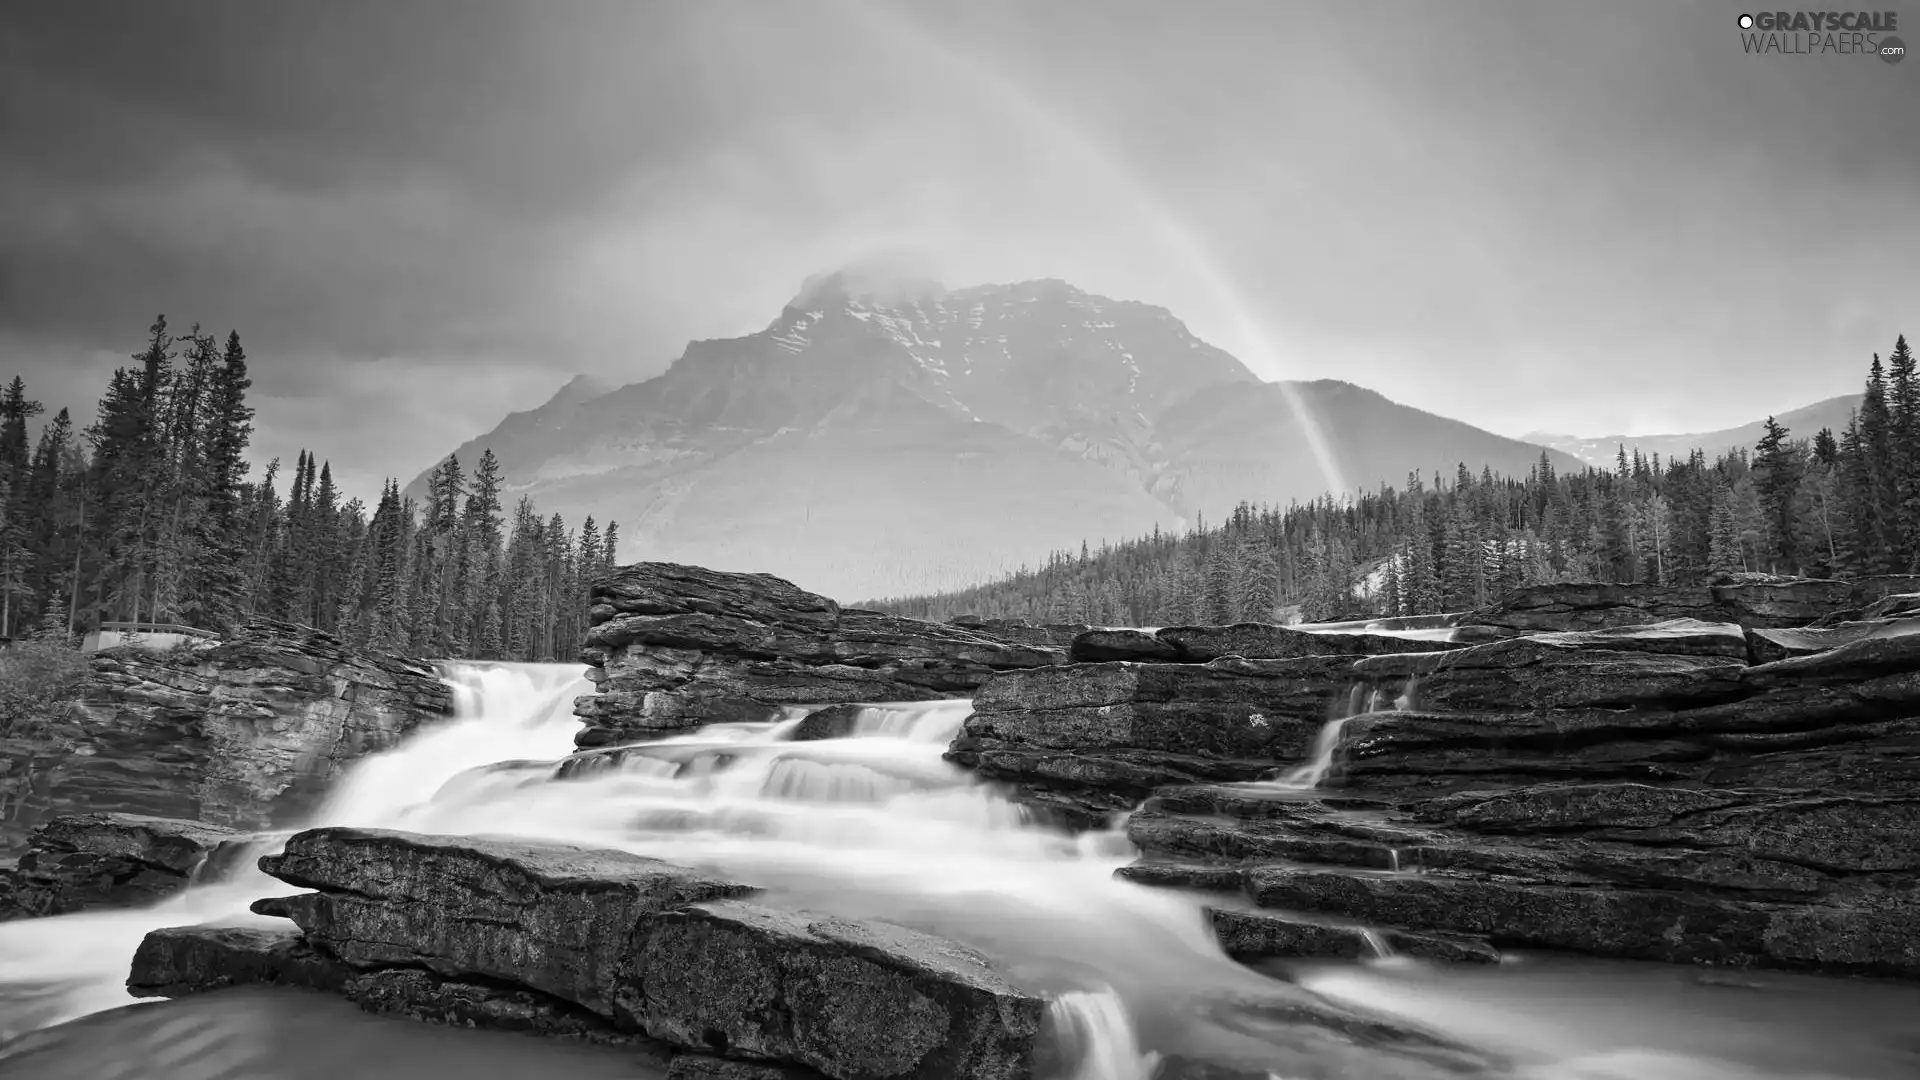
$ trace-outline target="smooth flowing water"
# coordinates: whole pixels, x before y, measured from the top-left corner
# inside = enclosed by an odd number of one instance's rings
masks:
[[[1134,852],[1117,832],[1074,837],[1032,824],[1020,807],[941,757],[969,711],[966,701],[868,707],[840,737],[796,742],[804,709],[764,724],[718,724],[654,743],[572,756],[572,697],[592,691],[576,666],[463,664],[449,669],[460,715],[354,767],[313,820],[448,834],[513,834],[634,851],[712,870],[766,888],[766,902],[909,924],[967,942],[1001,960],[1013,979],[1048,994],[1067,1080],[1153,1080],[1164,1063],[1185,1055],[1257,1061],[1285,1080],[1385,1075],[1353,1066],[1351,1040],[1296,1021],[1291,1005],[1385,1014],[1498,1055],[1498,1075],[1558,1080],[1909,1079],[1920,1074],[1920,994],[1908,987],[1830,980],[1708,986],[1687,969],[1521,963],[1481,972],[1453,972],[1393,956],[1374,964],[1240,966],[1221,955],[1198,898],[1114,879]],[[255,872],[145,909],[0,924],[0,1036],[128,1004],[122,985],[133,949],[148,930],[198,921],[244,921],[249,900],[291,890]],[[332,1011],[334,1028],[305,1024],[275,1046],[331,1029],[342,1037],[323,1049],[337,1063],[351,1039],[367,1039],[365,1055],[332,1075],[450,1076],[447,1053],[406,1050],[423,1042],[390,1026],[348,1036],[344,1029],[373,1019]],[[66,1060],[83,1075],[177,1080],[201,1073],[134,1068],[117,1074],[48,1045],[65,1027],[24,1038],[14,1074],[0,1046],[0,1075],[52,1076],[45,1063]],[[195,999],[123,1012],[209,1024],[221,999],[250,1018],[278,1016],[272,993]],[[92,1053],[142,1054],[138,1037],[115,1028],[119,1012],[72,1024]],[[1739,1040],[1701,1039],[1693,1015],[1743,1018]],[[258,1077],[317,1076],[290,1058]],[[1638,993],[1684,981],[1685,996]],[[1324,777],[1332,742],[1309,763]]]

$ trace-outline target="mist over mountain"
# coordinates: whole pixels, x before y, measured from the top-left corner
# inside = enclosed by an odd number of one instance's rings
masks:
[[[1593,438],[1536,432],[1527,433],[1521,439],[1560,450],[1596,467],[1612,467],[1623,445],[1630,456],[1636,449],[1649,458],[1655,453],[1664,458],[1686,458],[1695,448],[1704,452],[1709,459],[1733,449],[1751,449],[1764,433],[1764,417],[1736,427],[1700,433],[1641,435],[1612,435]],[[1792,437],[1808,439],[1827,427],[1838,437],[1861,402],[1859,393],[1828,398],[1810,405],[1776,414],[1773,418],[1788,429]]]
[[[1239,360],[1201,340],[1165,308],[1090,294],[1055,279],[947,290],[933,283],[845,272],[812,278],[765,329],[743,337],[693,342],[666,373],[607,391],[577,379],[550,400],[454,450],[466,465],[491,448],[516,494],[530,494],[543,511],[620,521],[624,558],[680,560],[719,568],[773,572],[847,600],[965,586],[1015,569],[1060,548],[1184,526],[1200,515],[1218,519],[1240,501],[1281,503],[1317,498],[1331,486],[1318,455],[1329,454],[1349,490],[1466,464],[1524,474],[1542,448],[1420,411],[1342,381],[1263,384]],[[1297,420],[1289,391],[1316,421],[1322,445]],[[1553,454],[1557,467],[1579,467],[1575,458]],[[407,491],[424,494],[424,473]]]

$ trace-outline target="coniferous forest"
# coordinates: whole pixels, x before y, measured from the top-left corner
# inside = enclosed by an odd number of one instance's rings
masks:
[[[1057,553],[1043,566],[956,593],[883,601],[871,605],[898,614],[941,620],[959,614],[1100,625],[1154,626],[1298,618],[1309,621],[1456,611],[1482,606],[1511,587],[1553,581],[1637,582],[1686,585],[1744,572],[1843,578],[1920,571],[1920,380],[1912,351],[1902,335],[1885,363],[1873,356],[1861,406],[1844,432],[1792,433],[1769,418],[1759,445],[1708,461],[1699,450],[1686,460],[1645,459],[1622,448],[1614,468],[1561,474],[1545,459],[1519,479],[1459,466],[1453,478],[1409,476],[1404,487],[1279,509],[1241,504],[1226,522],[1075,553]]]
[[[182,624],[218,633],[263,618],[288,620],[332,632],[352,644],[421,656],[539,661],[573,658],[584,632],[587,582],[612,563],[617,527],[585,519],[575,531],[557,515],[543,520],[525,498],[509,512],[502,505],[503,476],[489,451],[468,475],[452,457],[436,468],[426,505],[416,506],[391,479],[372,508],[337,491],[327,463],[306,451],[286,470],[277,459],[254,474],[246,456],[252,429],[247,358],[236,332],[221,343],[195,326],[183,337],[170,333],[164,315],[154,323],[145,349],[112,375],[93,423],[81,430],[63,408],[29,437],[29,420],[45,412],[17,376],[0,395],[0,636],[67,640],[107,622]]]

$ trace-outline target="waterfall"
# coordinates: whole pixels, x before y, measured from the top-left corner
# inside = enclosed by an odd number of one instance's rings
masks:
[[[1342,708],[1336,706],[1334,714],[1318,732],[1306,761],[1268,782],[1273,787],[1288,791],[1309,791],[1320,787],[1332,771],[1345,727],[1353,719],[1379,711],[1404,711],[1411,708],[1415,691],[1414,679],[1409,677],[1400,694],[1388,698],[1386,690],[1358,683],[1350,687]]]
[[[791,708],[767,723],[724,723],[637,744],[574,755],[572,698],[593,691],[576,665],[446,664],[457,715],[349,768],[306,824],[392,828],[434,834],[504,834],[631,851],[690,865],[763,887],[766,900],[852,918],[883,918],[958,940],[994,957],[1020,982],[1057,991],[1055,1014],[1072,1032],[1081,1077],[1121,1080],[1150,1077],[1155,1052],[1140,1047],[1136,1024],[1142,1010],[1200,1021],[1198,1002],[1227,994],[1273,993],[1273,984],[1223,956],[1195,900],[1113,878],[1136,852],[1117,831],[1081,836],[1030,824],[1022,807],[942,756],[972,709],[965,699],[862,707],[834,738],[794,740],[807,708]],[[147,931],[202,922],[277,923],[246,911],[252,899],[294,891],[253,868],[259,855],[278,850],[290,832],[261,838],[230,876],[144,909],[0,924],[0,988],[33,986],[40,1006],[14,1024],[29,1029],[131,1002],[123,988],[129,957]]]
[[[1056,996],[1048,1005],[1054,1036],[1063,1042],[1064,1058],[1078,1064],[1066,1080],[1153,1080],[1160,1061],[1159,1054],[1142,1051],[1128,1011],[1118,995],[1105,986],[1087,990],[1070,991]]]

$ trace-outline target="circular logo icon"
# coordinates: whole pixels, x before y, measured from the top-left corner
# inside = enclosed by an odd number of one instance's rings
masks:
[[[1899,62],[1905,54],[1905,48],[1903,42],[1897,37],[1889,36],[1879,39],[1880,57],[1884,62],[1891,64]]]
[[[1738,23],[1741,29],[1751,29],[1755,22],[1754,17],[1750,14],[1741,14],[1738,19]]]

